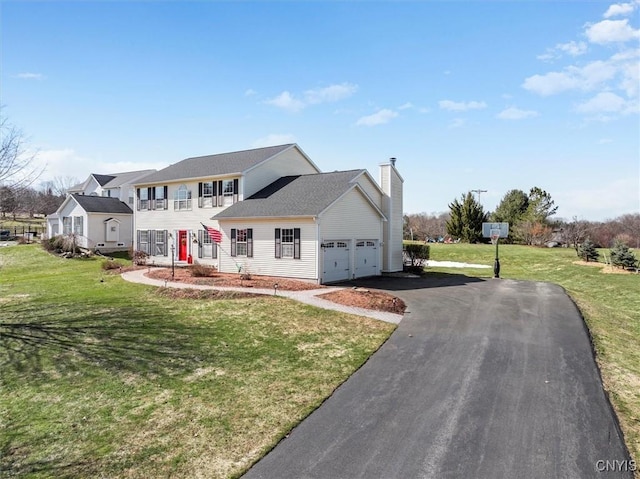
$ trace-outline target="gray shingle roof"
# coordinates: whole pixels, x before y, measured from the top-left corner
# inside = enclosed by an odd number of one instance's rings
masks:
[[[269,217],[307,216],[315,216],[319,214],[356,184],[354,180],[365,171],[361,169],[326,173],[282,177],[248,198],[227,208],[215,216],[214,219]]]
[[[100,185],[101,186],[103,186],[116,177],[112,175],[94,174],[92,174],[92,175]]]
[[[243,172],[285,150],[295,146],[294,144],[282,145],[213,155],[188,158],[141,179],[140,184],[156,183],[161,182],[230,174]]]
[[[118,214],[132,214],[133,212],[129,206],[117,198],[84,195],[78,194],[71,195],[86,212]]]
[[[114,178],[107,183],[102,185],[103,187],[108,188],[114,188],[122,186],[124,184],[130,183],[135,180],[139,179],[156,171],[157,170],[150,169],[146,170],[133,171],[129,172],[117,173],[110,175]]]

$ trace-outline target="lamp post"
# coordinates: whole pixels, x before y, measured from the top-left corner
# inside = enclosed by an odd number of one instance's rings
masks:
[[[171,271],[172,279],[174,279],[175,271],[174,259],[175,255],[175,246],[173,243],[171,246]]]

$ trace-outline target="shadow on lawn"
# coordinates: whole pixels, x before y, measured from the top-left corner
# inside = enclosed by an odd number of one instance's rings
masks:
[[[87,365],[94,366],[117,373],[130,372],[138,374],[173,374],[193,370],[203,357],[198,346],[198,337],[202,337],[199,327],[194,324],[186,328],[182,321],[177,321],[169,310],[152,310],[140,307],[114,308],[74,304],[51,305],[45,309],[32,304],[24,304],[6,308],[0,321],[0,366],[4,372],[41,375],[56,372],[62,374],[85,369]]]

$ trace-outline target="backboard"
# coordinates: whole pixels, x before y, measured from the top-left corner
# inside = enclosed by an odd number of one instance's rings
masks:
[[[507,238],[509,231],[509,222],[482,222],[482,232],[484,238],[490,238],[497,233],[499,233],[499,238]]]

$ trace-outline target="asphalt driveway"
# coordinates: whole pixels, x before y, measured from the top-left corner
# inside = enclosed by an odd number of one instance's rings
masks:
[[[391,290],[409,305],[404,320],[383,347],[321,406],[243,477],[250,478],[368,478],[574,478],[633,477],[628,457],[608,401],[604,395],[587,334],[578,310],[560,287],[551,284],[502,280],[478,280],[458,275],[444,275],[428,279],[372,279],[359,285]]]

